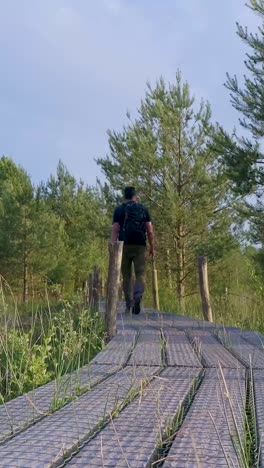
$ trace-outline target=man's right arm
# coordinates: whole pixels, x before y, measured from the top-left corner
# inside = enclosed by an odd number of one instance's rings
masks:
[[[119,223],[113,223],[112,228],[111,242],[113,243],[117,242],[117,241],[119,237],[120,226]]]
[[[152,222],[150,221],[145,223],[148,240],[149,241],[150,251],[149,251],[151,256],[153,257],[155,256],[154,239],[154,234]]]

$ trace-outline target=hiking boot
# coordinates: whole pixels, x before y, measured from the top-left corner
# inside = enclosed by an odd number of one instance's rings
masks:
[[[134,305],[132,311],[133,314],[138,315],[140,313],[141,309],[140,301],[141,299],[139,298],[135,300]]]
[[[131,311],[131,306],[126,306],[125,313],[125,315],[130,315]]]

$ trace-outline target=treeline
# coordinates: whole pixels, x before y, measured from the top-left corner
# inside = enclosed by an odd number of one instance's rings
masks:
[[[197,257],[204,254],[208,257],[210,268],[210,287],[215,296],[253,294],[262,299],[262,287],[264,264],[264,219],[262,202],[264,182],[261,140],[264,132],[264,101],[263,88],[264,72],[263,35],[253,35],[239,26],[238,32],[242,40],[247,42],[251,50],[246,64],[249,74],[241,88],[236,78],[229,77],[226,84],[232,94],[232,103],[241,114],[241,124],[252,136],[243,139],[229,134],[212,120],[209,102],[196,102],[189,85],[178,72],[174,83],[166,83],[161,77],[154,87],[149,84],[135,119],[127,114],[127,123],[121,131],[109,131],[109,154],[97,161],[107,182],[94,189],[75,179],[60,162],[56,174],[38,187],[34,187],[27,173],[10,159],[3,157],[0,162],[0,273],[16,291],[22,291],[24,301],[47,288],[61,294],[81,288],[92,265],[97,262],[106,272],[107,262],[107,241],[110,233],[112,209],[121,199],[121,191],[125,185],[136,185],[141,200],[151,211],[156,233],[157,264],[161,286],[167,297],[174,296],[183,310],[187,299],[197,293]],[[251,0],[251,6],[260,16],[263,27],[264,1]]]
[[[106,217],[104,203],[98,191],[76,180],[67,170],[63,164],[59,163],[56,176],[51,176],[47,182],[35,187],[26,172],[7,157],[2,157],[0,161],[0,264],[2,279],[9,284],[13,292],[21,296],[26,303],[29,298],[43,296],[47,288],[56,295],[60,296],[65,292],[71,292],[81,287],[94,263],[101,263],[105,246]]]
[[[88,274],[95,264],[100,265],[105,279],[107,268],[107,246],[110,234],[112,212],[115,205],[121,201],[121,190],[124,185],[134,183],[138,188],[141,201],[150,207],[155,230],[157,255],[156,262],[158,270],[161,296],[173,297],[183,310],[186,299],[197,293],[197,257],[202,254],[208,256],[210,267],[211,285],[215,294],[226,294],[226,289],[238,292],[252,287],[249,277],[255,270],[256,249],[252,248],[242,252],[239,235],[243,233],[236,223],[240,220],[230,190],[230,184],[221,165],[205,145],[204,152],[197,150],[190,158],[185,151],[183,138],[181,146],[183,164],[180,174],[182,186],[179,193],[177,174],[178,161],[167,157],[162,164],[156,157],[155,173],[142,168],[145,160],[142,154],[140,167],[135,165],[136,151],[131,152],[131,162],[127,174],[123,173],[124,163],[115,169],[119,179],[116,186],[113,164],[108,158],[100,163],[104,167],[109,164],[107,176],[112,183],[94,189],[76,180],[60,161],[55,176],[51,176],[47,182],[35,187],[24,169],[16,165],[12,159],[5,157],[0,158],[0,260],[2,281],[7,284],[18,299],[24,301],[46,299],[46,294],[57,299],[69,296],[82,289]],[[150,261],[147,284],[151,287],[151,265]],[[163,174],[167,174],[168,182],[160,183]],[[209,164],[216,165],[210,172]]]

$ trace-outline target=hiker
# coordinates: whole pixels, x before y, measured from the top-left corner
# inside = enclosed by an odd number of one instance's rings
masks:
[[[112,235],[112,244],[118,240],[124,241],[122,264],[123,287],[126,304],[126,313],[130,313],[132,308],[132,313],[139,314],[141,309],[140,305],[145,286],[144,282],[146,261],[146,236],[148,238],[150,249],[150,255],[154,258],[154,238],[152,225],[149,212],[146,207],[137,202],[137,195],[134,187],[126,187],[124,191],[124,203],[115,209],[113,218]],[[136,279],[132,298],[132,262],[134,265],[135,275]]]

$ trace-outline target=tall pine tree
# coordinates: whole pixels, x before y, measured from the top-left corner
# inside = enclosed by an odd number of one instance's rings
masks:
[[[226,165],[228,175],[233,184],[233,191],[241,196],[255,195],[245,199],[244,206],[240,212],[246,221],[250,220],[251,230],[251,240],[263,246],[264,205],[263,201],[264,187],[264,159],[263,148],[264,126],[264,0],[250,0],[249,7],[259,17],[260,25],[256,33],[250,32],[247,27],[243,27],[238,24],[237,34],[248,47],[248,51],[245,62],[246,74],[242,83],[235,77],[228,76],[226,87],[230,92],[232,105],[240,114],[240,124],[243,136],[238,136],[236,131],[232,136],[220,128],[215,141],[216,151],[221,154]]]
[[[9,158],[3,156],[0,161],[0,257],[1,273],[11,285],[22,290],[23,302],[27,302],[29,298],[29,288],[33,289],[32,281],[33,277],[45,277],[57,266],[61,254],[64,249],[64,239],[63,226],[58,216],[52,213],[44,203],[36,197],[34,188],[27,173]]]
[[[157,238],[157,248],[160,267],[164,270],[164,258],[168,259],[166,267],[168,276],[172,273],[174,277],[179,301],[183,306],[184,298],[191,293],[195,284],[196,262],[198,253],[209,254],[214,258],[222,255],[224,249],[233,242],[230,229],[231,221],[228,209],[223,210],[230,202],[229,184],[216,157],[210,149],[210,144],[215,131],[211,121],[211,113],[209,104],[203,102],[197,106],[187,83],[182,82],[180,73],[177,73],[175,84],[166,85],[163,79],[159,80],[154,88],[148,85],[145,98],[141,103],[137,118],[133,121],[128,114],[129,124],[120,132],[109,132],[110,155],[98,160],[110,186],[107,194],[111,193],[110,187],[120,191],[126,184],[135,184],[143,200],[152,210]]]
[[[239,23],[237,32],[242,41],[248,46],[249,50],[246,57],[245,63],[247,75],[244,78],[244,82],[241,84],[236,76],[232,78],[229,74],[226,85],[231,95],[231,102],[234,107],[240,114],[240,125],[245,134],[250,136],[238,137],[236,133],[231,137],[225,132],[221,130],[218,135],[217,142],[220,147],[220,153],[224,153],[225,161],[227,165],[230,177],[233,181],[235,190],[242,194],[246,194],[254,192],[262,192],[264,185],[264,156],[262,150],[262,141],[264,134],[264,21],[264,0],[250,0],[249,5],[250,9],[257,14],[261,23],[257,33],[253,33],[249,32],[247,27],[242,27]]]

